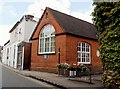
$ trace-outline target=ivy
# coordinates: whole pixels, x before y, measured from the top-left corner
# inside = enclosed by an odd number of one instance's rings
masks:
[[[103,83],[105,86],[106,87],[115,87],[120,88],[120,81],[119,83],[120,77],[120,13],[119,15],[120,9],[120,2],[94,2],[93,5],[95,6],[94,11],[93,13],[92,11],[93,18],[93,22],[97,29],[98,33],[98,41],[100,45],[100,55],[101,53],[100,57],[103,63],[104,70],[103,73],[102,79]]]

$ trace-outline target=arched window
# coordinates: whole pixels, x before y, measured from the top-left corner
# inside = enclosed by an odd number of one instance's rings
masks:
[[[50,24],[48,24],[44,26],[41,30],[39,38],[39,54],[44,54],[51,53],[55,53],[55,31],[54,27]]]
[[[91,54],[90,45],[87,43],[83,42],[79,42],[78,45],[78,63],[89,64],[90,64],[91,60]]]

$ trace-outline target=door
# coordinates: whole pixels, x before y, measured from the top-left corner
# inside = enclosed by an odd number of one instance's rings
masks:
[[[17,59],[17,67],[18,69],[22,69],[22,65],[23,53],[23,46],[19,45],[18,48],[17,56],[18,54]]]

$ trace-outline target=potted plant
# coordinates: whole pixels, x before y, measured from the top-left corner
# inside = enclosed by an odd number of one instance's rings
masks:
[[[77,67],[77,70],[82,72],[86,72],[84,71],[88,70],[87,66],[83,64],[79,64]]]
[[[60,64],[57,64],[58,70],[58,75],[60,75],[61,74],[62,64],[58,63]]]
[[[68,68],[71,66],[67,63],[64,63],[63,66],[63,74],[67,76],[68,76]]]
[[[64,63],[63,66],[64,69],[67,69],[71,66],[67,63]]]
[[[62,69],[62,64],[58,63],[60,64],[57,64],[58,69]]]

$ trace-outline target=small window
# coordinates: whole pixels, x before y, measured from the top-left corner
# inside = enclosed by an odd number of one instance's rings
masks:
[[[83,42],[79,42],[78,45],[78,63],[90,64],[91,60],[91,58],[90,45],[87,43]]]
[[[46,19],[50,18],[48,17],[48,13],[46,13]]]
[[[19,30],[19,34],[23,33],[21,31],[21,27]]]

